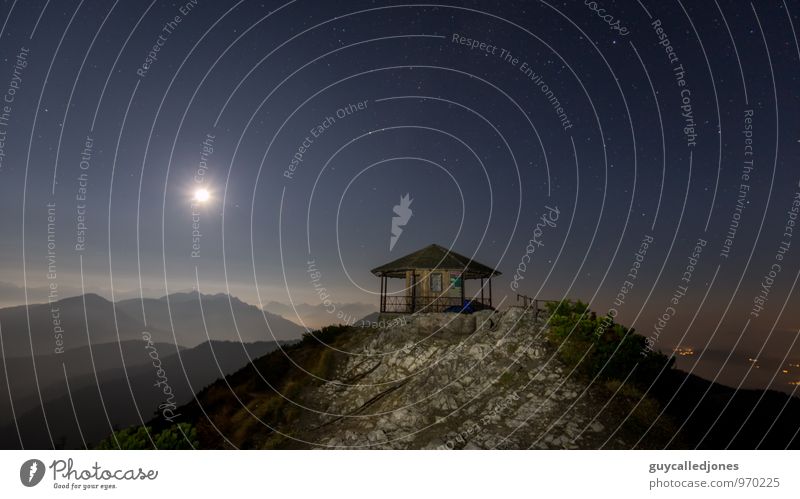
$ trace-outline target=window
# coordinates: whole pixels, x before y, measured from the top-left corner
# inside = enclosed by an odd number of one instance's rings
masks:
[[[442,293],[442,273],[432,273],[429,277],[430,285],[430,289],[432,293]]]

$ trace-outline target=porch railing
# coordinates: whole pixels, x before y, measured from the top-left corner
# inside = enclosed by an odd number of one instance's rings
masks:
[[[541,305],[545,305],[548,303],[558,303],[560,300],[549,300],[534,298],[526,295],[516,294],[517,302],[523,301],[525,307],[533,310],[536,318],[540,313],[546,309]]]
[[[444,312],[453,307],[461,308],[464,304],[460,297],[437,296],[396,296],[386,295],[382,304],[381,312],[393,313],[434,312]],[[471,302],[472,310],[481,310],[489,307],[478,300],[471,300],[465,299],[466,302]]]

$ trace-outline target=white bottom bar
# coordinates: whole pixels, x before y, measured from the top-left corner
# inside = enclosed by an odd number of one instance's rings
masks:
[[[800,497],[796,471],[799,455],[793,451],[464,451],[35,451],[0,451],[0,483],[3,487],[3,497],[24,498],[95,495],[106,497],[179,497],[187,493],[198,493],[205,497],[235,494],[250,498],[256,492],[260,497],[388,498],[431,497],[504,497],[508,496],[551,497],[604,497],[627,498],[682,496],[687,497]],[[37,474],[24,467],[30,459],[38,459],[46,467],[41,482],[28,488],[22,482]]]

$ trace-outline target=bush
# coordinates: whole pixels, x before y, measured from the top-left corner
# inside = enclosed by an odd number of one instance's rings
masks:
[[[560,348],[558,357],[571,367],[577,367],[578,371],[591,377],[598,376],[604,379],[624,379],[635,366],[637,371],[630,378],[632,382],[640,384],[649,384],[664,366],[671,368],[674,360],[661,353],[648,349],[646,338],[623,326],[615,323],[610,316],[599,317],[582,302],[563,301],[546,304],[550,315],[547,338],[550,343]]]
[[[141,426],[128,428],[114,432],[113,435],[103,440],[97,445],[96,449],[101,450],[152,450],[187,449],[198,448],[199,444],[197,437],[196,429],[190,423],[178,423],[154,435],[152,428]],[[152,438],[152,443],[148,436],[148,432]]]

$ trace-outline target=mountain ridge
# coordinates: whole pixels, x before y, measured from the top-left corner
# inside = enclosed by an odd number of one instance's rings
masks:
[[[716,448],[779,448],[798,445],[787,434],[800,414],[800,399],[770,391],[735,390],[668,368],[646,394],[638,386],[611,379],[593,383],[560,357],[559,348],[549,341],[549,325],[544,318],[517,306],[502,312],[481,311],[470,315],[446,314],[417,314],[403,324],[382,328],[342,326],[326,328],[304,338],[303,342],[255,360],[244,368],[208,386],[179,411],[195,427],[202,448],[293,449],[319,448],[376,449],[539,449]],[[723,421],[716,421],[725,399],[732,401]],[[670,398],[682,384],[685,392],[674,401]],[[164,427],[164,421],[151,420],[153,427]]]

